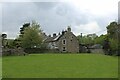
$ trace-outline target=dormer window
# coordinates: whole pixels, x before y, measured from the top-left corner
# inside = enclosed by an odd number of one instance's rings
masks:
[[[64,39],[63,41],[62,39],[62,44],[65,45],[66,45],[66,39]]]

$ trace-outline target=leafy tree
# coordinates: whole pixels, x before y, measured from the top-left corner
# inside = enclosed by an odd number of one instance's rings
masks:
[[[24,23],[22,27],[20,29],[20,35],[18,36],[23,37],[24,31],[24,30],[30,26],[30,23]]]
[[[7,47],[10,48],[14,48],[15,47],[14,43],[14,39],[7,39]]]
[[[88,36],[83,36],[82,39],[82,43],[85,44],[93,44],[94,43],[92,38],[91,37],[87,35]]]
[[[2,46],[5,47],[6,43],[5,42],[5,38],[7,38],[7,34],[3,34],[1,35],[2,39]]]
[[[2,34],[0,32],[0,46],[2,46]]]
[[[110,45],[111,50],[115,51],[113,50],[118,50],[118,44],[119,46],[118,41],[118,39],[112,39],[114,38],[110,39],[109,38],[110,44]]]
[[[95,38],[94,40],[95,44],[99,44],[104,45],[104,40],[106,40],[108,35],[107,34],[105,35],[100,35],[100,36]]]
[[[41,33],[42,35],[42,30],[40,29],[40,25],[38,23],[34,22],[32,22],[32,25],[31,23],[30,27],[25,28],[23,36],[21,39],[21,43],[23,48],[29,48],[40,47],[42,42],[42,37]]]
[[[105,52],[105,54],[109,54],[110,48],[110,43],[107,37],[103,42],[103,48]]]
[[[80,44],[87,44],[91,45],[94,44],[94,39],[98,37],[96,34],[87,34],[89,35],[81,36],[82,35],[77,36],[78,39]]]
[[[111,22],[107,27],[107,33],[109,36],[109,38],[116,38],[117,37],[117,33],[116,33],[118,29],[118,27],[117,29],[118,25],[117,22]]]
[[[114,52],[115,51],[120,51],[120,41],[119,43],[120,39],[120,35],[119,37],[120,33],[120,25],[116,22],[111,22],[107,27],[107,32],[110,44],[110,50]]]

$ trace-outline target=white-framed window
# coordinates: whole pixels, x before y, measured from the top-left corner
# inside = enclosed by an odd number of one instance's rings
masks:
[[[63,45],[66,45],[66,39],[63,39],[62,42]]]
[[[56,46],[56,44],[57,43],[53,42],[53,46]]]
[[[66,47],[63,47],[63,51],[66,51]]]

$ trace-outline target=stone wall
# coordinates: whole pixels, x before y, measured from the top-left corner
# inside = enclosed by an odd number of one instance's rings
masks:
[[[22,55],[26,55],[28,54],[24,52],[23,49],[17,49],[19,48],[15,49],[2,49],[2,56],[16,56],[14,55],[18,56]]]
[[[104,54],[104,50],[102,49],[90,49],[91,53],[100,53]]]

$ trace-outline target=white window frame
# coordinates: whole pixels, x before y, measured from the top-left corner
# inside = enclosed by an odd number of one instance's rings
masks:
[[[63,39],[62,42],[63,45],[67,45],[66,44],[66,39]],[[64,43],[65,40],[65,44]]]
[[[66,47],[62,47],[62,51],[65,52],[66,52]],[[65,48],[65,49],[64,50],[64,48]]]

